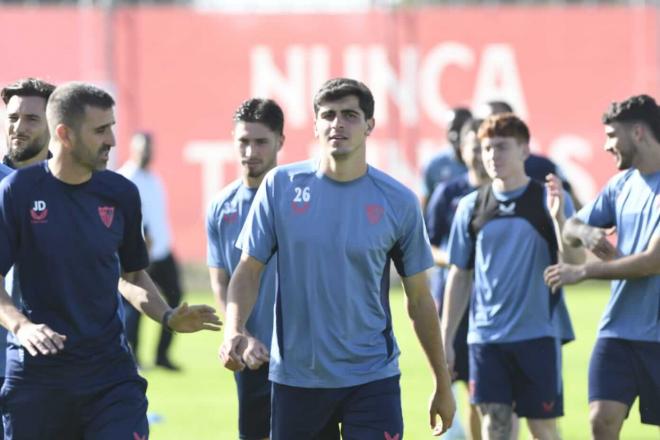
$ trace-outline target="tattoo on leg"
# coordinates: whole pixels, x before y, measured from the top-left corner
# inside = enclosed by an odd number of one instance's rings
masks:
[[[512,406],[499,403],[482,403],[477,405],[482,415],[482,435],[485,440],[509,440],[511,435],[511,428]]]

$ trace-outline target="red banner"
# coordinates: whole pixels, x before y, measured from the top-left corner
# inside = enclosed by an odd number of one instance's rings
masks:
[[[368,145],[369,162],[417,189],[421,164],[444,145],[444,111],[455,105],[475,106],[489,99],[507,99],[531,126],[534,148],[559,162],[583,199],[590,199],[615,170],[613,160],[601,148],[604,138],[600,116],[610,102],[638,93],[658,94],[657,12],[652,8],[542,7],[493,8],[431,8],[330,15],[240,15],[196,12],[190,9],[141,7],[133,9],[0,9],[0,45],[5,62],[0,77],[2,85],[23,76],[39,76],[57,82],[79,79],[98,83],[116,94],[119,142],[115,166],[126,157],[126,143],[134,130],[153,131],[157,150],[154,165],[169,191],[169,206],[177,253],[185,260],[200,260],[204,258],[205,241],[203,221],[205,207],[213,193],[237,176],[237,157],[231,143],[232,113],[242,100],[254,96],[273,97],[284,107],[286,143],[280,157],[280,163],[308,158],[314,154],[312,95],[322,82],[333,76],[349,76],[363,80],[373,91],[376,101],[376,126]]]

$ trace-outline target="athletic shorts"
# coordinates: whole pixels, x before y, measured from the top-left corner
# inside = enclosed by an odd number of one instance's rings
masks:
[[[356,386],[341,388],[302,388],[273,383],[272,400],[272,421],[271,440],[289,440],[294,439],[317,440],[340,440],[339,424],[341,423],[341,439],[346,440],[403,440],[403,424],[399,381],[400,375],[392,377]]]
[[[3,421],[5,428],[5,440],[68,439],[105,440],[127,439],[134,440],[147,440],[149,435],[147,416],[146,381],[137,376],[121,382],[84,390],[72,387],[58,387],[22,381],[12,381],[7,378],[0,393],[3,412]]]
[[[500,403],[512,406],[517,416],[535,419],[544,419],[555,418],[563,415],[563,397],[561,375],[561,357],[559,340],[549,337],[541,338],[509,343],[470,344],[470,394],[472,403]]]
[[[589,371],[589,401],[610,400],[620,402],[631,407],[636,397],[639,396],[639,408],[642,423],[656,425],[660,425],[660,342],[635,341],[613,338],[599,338],[595,345],[590,362]]]
[[[257,370],[252,370],[246,369],[240,372],[235,373],[239,406],[239,438],[245,440],[250,440],[261,439],[269,437],[270,424],[271,383],[268,379],[269,364],[267,363]]]

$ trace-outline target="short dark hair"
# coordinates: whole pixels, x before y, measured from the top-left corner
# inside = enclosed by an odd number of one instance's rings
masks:
[[[602,121],[605,124],[610,124],[614,122],[620,122],[624,123],[633,122],[642,122],[648,125],[657,141],[660,142],[660,111],[656,102],[652,97],[643,94],[633,96],[623,101],[611,103],[606,113],[603,114]]]
[[[55,88],[54,85],[40,79],[30,77],[17,80],[17,81],[4,87],[0,92],[0,96],[5,104],[6,105],[13,96],[28,97],[40,97],[47,101]]]
[[[528,144],[530,139],[530,134],[527,125],[519,118],[512,113],[500,113],[487,117],[480,126],[477,135],[480,141],[485,138],[502,137],[514,137],[519,143]]]
[[[513,107],[507,102],[502,100],[491,100],[493,101],[488,101],[486,105],[490,107],[491,115],[495,114],[506,113],[514,113]]]
[[[325,82],[316,93],[313,100],[314,110],[316,116],[319,108],[324,102],[331,101],[336,101],[348,96],[355,96],[358,100],[360,109],[362,110],[367,120],[373,118],[374,110],[374,99],[372,93],[366,85],[359,81],[347,78],[335,78]]]
[[[284,115],[280,106],[273,99],[256,98],[252,98],[242,102],[234,113],[233,118],[234,122],[254,122],[263,124],[277,134],[282,135],[284,126]]]
[[[454,145],[460,144],[462,127],[468,121],[472,118],[472,114],[469,109],[462,107],[455,107],[448,111],[447,139]]]
[[[77,129],[85,114],[87,106],[104,109],[108,109],[114,106],[115,102],[111,95],[102,89],[91,84],[78,82],[70,82],[57,87],[48,99],[47,108],[47,116],[52,135],[54,127],[61,123]]]
[[[473,118],[465,121],[460,130],[460,139],[463,140],[467,134],[472,133],[470,132],[478,133],[480,127],[484,121],[484,119],[478,118]]]

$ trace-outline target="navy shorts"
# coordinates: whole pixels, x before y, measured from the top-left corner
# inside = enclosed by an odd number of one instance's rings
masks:
[[[147,416],[146,381],[140,377],[134,377],[121,382],[84,390],[73,387],[58,387],[22,381],[6,380],[0,393],[3,411],[3,420],[5,428],[5,440],[64,439],[108,440],[126,439],[133,440],[146,440],[149,435]]]
[[[403,425],[399,379],[399,375],[392,377],[347,388],[302,388],[273,383],[272,400],[272,423],[271,440],[289,440],[294,439],[317,440],[340,440],[339,424],[341,423],[341,439],[346,440],[403,440]]]
[[[470,388],[471,402],[475,404],[484,403],[500,403],[513,406],[515,413],[520,417],[535,419],[544,419],[555,418],[563,415],[563,397],[561,375],[561,350],[559,340],[549,337],[516,342],[504,343],[470,344]]]
[[[268,379],[269,364],[267,363],[257,370],[252,370],[246,369],[243,371],[235,373],[235,378],[239,404],[239,438],[245,440],[263,439],[269,437],[270,424],[271,383]]]
[[[641,420],[644,424],[660,425],[660,343],[656,342],[636,341],[612,338],[598,338],[592,354],[589,369],[589,401],[607,400],[618,401],[630,407],[638,395],[640,400],[639,405]]]

